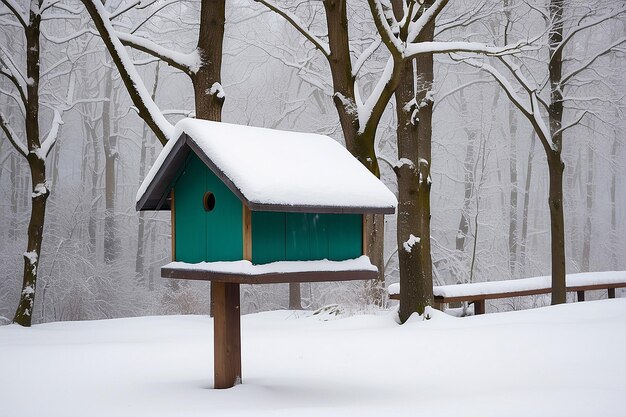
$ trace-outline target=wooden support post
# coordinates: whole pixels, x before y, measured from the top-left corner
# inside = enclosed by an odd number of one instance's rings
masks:
[[[474,306],[474,314],[476,315],[480,315],[485,314],[486,307],[485,306],[485,300],[476,300],[473,302]]]
[[[608,298],[613,299],[611,298],[615,298],[616,294],[616,289],[614,288],[608,288]]]
[[[236,283],[213,282],[214,320],[214,388],[219,389],[230,388],[241,382],[241,348],[240,325],[240,285]]]
[[[585,291],[577,291],[577,298],[578,302],[582,302],[585,301]]]

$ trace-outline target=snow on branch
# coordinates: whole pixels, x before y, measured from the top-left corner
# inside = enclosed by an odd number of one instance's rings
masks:
[[[12,13],[17,19],[21,25],[25,28],[27,27],[26,21],[28,20],[28,16],[17,3],[15,0],[0,0]]]
[[[355,76],[358,74],[361,68],[369,57],[378,49],[382,42],[381,38],[376,38],[376,40],[370,44],[367,48],[365,48],[356,61],[353,67],[352,75]]]
[[[437,0],[427,9],[426,9],[416,21],[411,23],[409,26],[407,38],[407,42],[411,43],[415,41],[423,31],[428,24],[439,15],[439,14],[448,3],[449,0]]]
[[[189,75],[197,72],[201,64],[201,60],[200,56],[196,50],[188,54],[172,51],[159,45],[152,41],[135,35],[116,31],[116,35],[124,45],[129,46],[133,48],[146,53],[162,60],[171,66],[180,70]]]
[[[477,42],[470,42],[432,41],[428,41],[409,44],[406,48],[403,54],[405,58],[411,58],[423,53],[460,53],[458,52],[485,54],[485,55],[498,56],[516,53],[520,51],[523,46],[529,43],[525,41],[521,41],[514,44],[506,45],[501,47],[495,46],[491,46]]]
[[[404,44],[394,32],[388,22],[380,0],[368,0],[372,16],[377,29],[383,42],[387,47],[391,54],[397,58],[401,57],[404,50]],[[411,5],[415,2],[412,0]],[[406,21],[410,22],[410,18]]]
[[[43,141],[41,146],[36,152],[39,158],[43,160],[47,157],[57,140],[60,128],[60,126],[64,123],[62,119],[62,113],[58,110],[54,110],[54,116],[49,133]]]
[[[20,154],[25,157],[28,153],[28,150],[26,146],[23,142],[19,140],[17,136],[2,113],[0,113],[0,126],[6,135],[9,141]]]
[[[492,76],[505,92],[509,98],[518,109],[527,117],[532,117],[532,108],[527,104],[524,101],[517,93],[514,87],[505,76],[502,75],[496,68],[489,64],[471,59],[463,60],[464,63],[487,72]]]
[[[328,58],[330,57],[330,49],[329,45],[311,33],[300,20],[297,16],[289,11],[282,9],[271,1],[267,0],[254,0],[255,2],[260,3],[272,11],[281,16],[316,47],[319,50]]]
[[[115,32],[110,21],[108,13],[99,0],[81,0],[94,22],[98,31],[114,61],[129,94],[140,115],[163,144],[167,142],[172,136],[174,132],[174,128],[172,124],[168,122],[158,108],[145,86],[125,48]]]

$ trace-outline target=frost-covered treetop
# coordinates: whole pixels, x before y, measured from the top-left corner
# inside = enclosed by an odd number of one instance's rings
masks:
[[[169,141],[157,159],[137,193],[137,203],[141,201],[146,192],[151,193],[152,183],[158,180],[168,161],[173,159],[173,153],[179,152],[187,147],[197,154],[221,178],[254,210],[275,209],[279,206],[284,211],[300,211],[304,208],[329,212],[376,212],[393,213],[397,204],[396,196],[342,146],[330,137],[322,135],[278,130],[193,119],[183,119],[175,125],[174,139]]]

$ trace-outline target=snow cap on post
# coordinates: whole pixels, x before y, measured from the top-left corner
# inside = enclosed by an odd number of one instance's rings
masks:
[[[184,119],[176,124],[173,139],[166,145],[147,175],[137,194],[137,210],[151,210],[170,209],[167,200],[174,177],[182,167],[189,152],[194,152],[231,190],[238,198],[252,210],[268,211],[332,213],[394,213],[397,202],[395,195],[342,146],[330,137],[316,134],[285,131],[193,119]]]

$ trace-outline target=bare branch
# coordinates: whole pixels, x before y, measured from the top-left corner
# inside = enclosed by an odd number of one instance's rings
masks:
[[[121,41],[117,37],[109,19],[108,14],[99,0],[81,0],[94,22],[99,33],[116,65],[128,92],[134,104],[138,108],[140,117],[144,120],[159,139],[163,145],[170,139],[173,133],[173,125],[166,120],[152,99]]]
[[[28,26],[26,23],[27,18],[24,17],[24,13],[21,8],[15,1],[16,0],[0,0],[12,13],[18,20],[21,25],[25,28]]]
[[[551,62],[555,57],[575,35],[583,30],[593,27],[626,12],[626,6],[622,6],[621,8],[613,12],[585,24],[579,25],[572,30],[571,32],[567,34],[559,44],[552,52],[550,59]]]
[[[20,96],[23,106],[27,106],[27,99],[25,93],[24,87],[14,75],[7,67],[0,67],[0,75],[3,75],[8,78],[11,82],[16,88]],[[0,64],[3,62],[0,58]]]
[[[436,18],[443,9],[448,3],[448,0],[436,0],[428,9],[424,11],[418,19],[409,26],[406,42],[409,43],[415,42],[416,39],[420,36],[422,32],[432,20]]]
[[[294,28],[313,44],[319,51],[323,53],[326,58],[330,58],[330,49],[328,45],[305,28],[303,24],[296,15],[288,11],[282,9],[269,0],[254,0],[255,2],[260,3],[272,11],[283,17]]]
[[[123,44],[153,56],[162,60],[171,66],[178,69],[190,76],[196,72],[201,64],[199,54],[195,50],[188,54],[172,51],[157,44],[147,39],[129,33],[116,32],[117,36]]]
[[[364,50],[358,58],[353,67],[352,74],[354,77],[358,74],[361,68],[369,57],[378,49],[382,42],[381,38],[376,38],[376,40],[368,47]]]
[[[13,145],[17,152],[21,154],[22,156],[26,157],[28,153],[28,149],[25,144],[18,139],[17,136],[2,113],[0,111],[0,126],[6,135],[9,140],[9,142]]]
[[[404,46],[398,37],[394,35],[386,19],[380,0],[368,0],[369,7],[377,29],[382,41],[393,56],[397,59],[401,59],[404,50]],[[407,22],[411,22],[409,18]]]
[[[622,38],[613,43],[609,46],[595,55],[584,64],[562,77],[561,81],[561,85],[563,85],[569,80],[592,65],[596,60],[602,56],[607,54],[616,49],[616,47],[626,42],[626,37],[622,37]]]
[[[554,136],[560,135],[561,134],[566,130],[577,125],[581,122],[585,115],[587,115],[589,112],[586,110],[582,112],[582,114],[577,119],[577,120],[567,125],[562,127],[558,130],[555,132]]]

